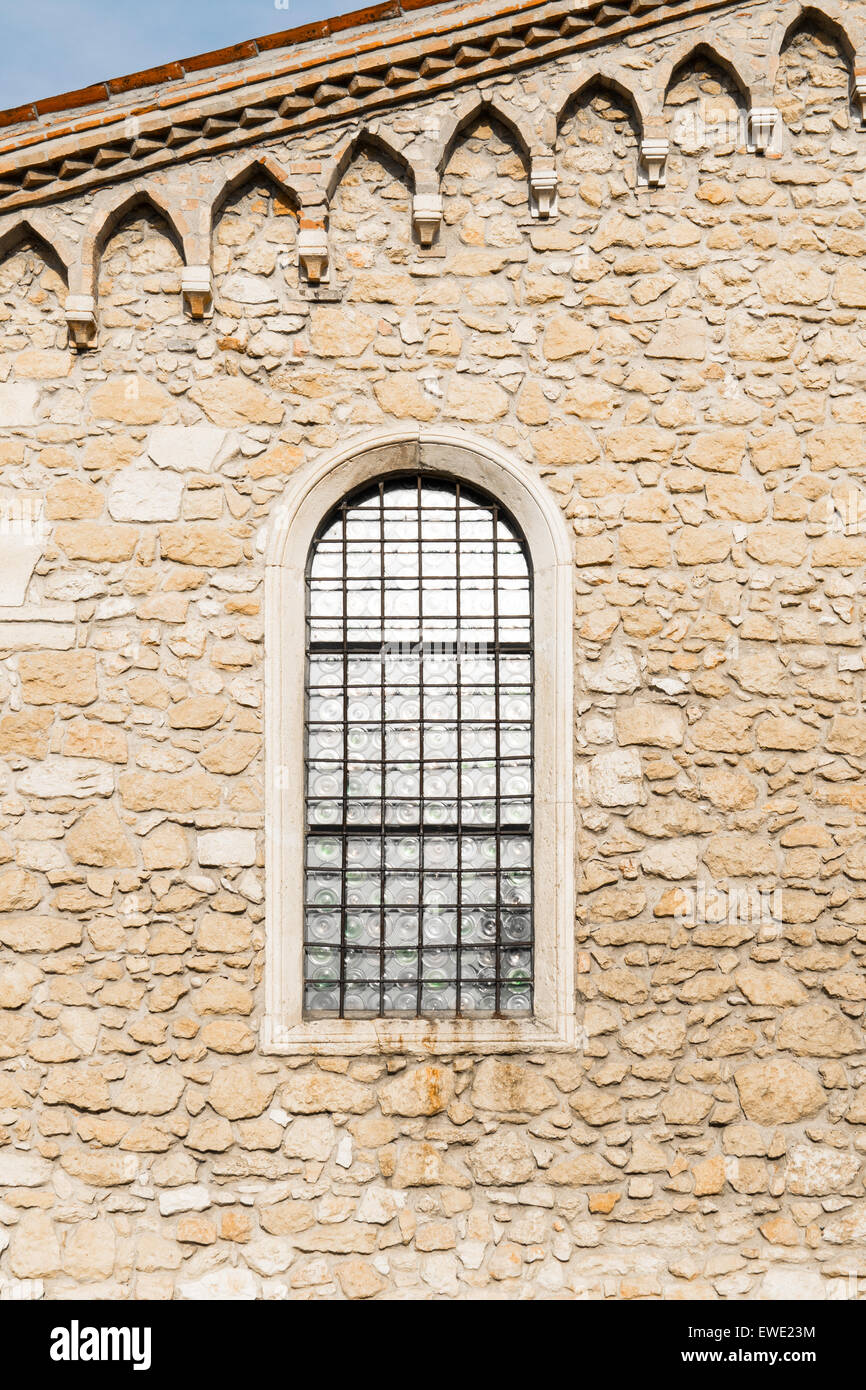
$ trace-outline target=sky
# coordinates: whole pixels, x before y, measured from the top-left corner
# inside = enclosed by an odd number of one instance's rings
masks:
[[[87,0],[0,0],[0,31],[4,41],[0,51],[0,110],[69,91],[103,80],[361,8],[363,0]]]

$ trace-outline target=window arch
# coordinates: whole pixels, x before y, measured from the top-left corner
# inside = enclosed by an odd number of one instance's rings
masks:
[[[572,971],[574,854],[571,801],[572,565],[569,537],[561,512],[531,471],[484,441],[451,432],[423,431],[361,442],[304,470],[291,482],[272,526],[266,572],[267,923],[265,1048],[287,1052],[512,1050],[569,1044],[573,1037]]]

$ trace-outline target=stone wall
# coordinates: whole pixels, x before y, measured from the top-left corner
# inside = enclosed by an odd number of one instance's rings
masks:
[[[807,28],[784,50],[773,94],[785,124],[776,160],[745,152],[734,130],[742,98],[703,56],[673,76],[667,111],[678,119],[663,189],[636,188],[636,120],[617,92],[590,87],[565,114],[557,145],[558,217],[531,219],[525,155],[512,131],[482,113],[459,134],[443,172],[440,254],[423,255],[413,239],[405,169],[365,143],[345,167],[330,204],[331,295],[305,291],[298,274],[296,207],[259,169],[230,195],[213,231],[214,315],[191,323],[181,304],[182,253],[156,209],[131,206],[99,256],[97,348],[75,355],[66,344],[64,269],[38,243],[19,245],[0,268],[0,481],[9,548],[0,631],[0,1292],[53,1297],[852,1297],[864,1268],[866,851],[866,718],[862,711],[866,339],[866,147],[848,98],[848,62],[835,41]],[[279,1058],[258,1051],[263,950],[262,559],[258,541],[293,470],[356,434],[412,420],[480,431],[538,468],[574,526],[579,847],[577,1050],[526,1056]],[[537,111],[551,75],[531,69],[510,80],[509,99]],[[322,132],[283,157],[325,162],[334,138]],[[44,215],[87,226],[95,196]],[[631,52],[635,65],[659,62],[673,34]],[[415,106],[394,118],[411,133],[427,116]]]

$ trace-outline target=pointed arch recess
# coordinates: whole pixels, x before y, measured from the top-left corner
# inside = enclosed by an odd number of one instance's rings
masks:
[[[481,95],[470,95],[461,102],[456,110],[442,125],[433,163],[440,174],[444,171],[454,147],[463,132],[479,118],[488,115],[505,127],[513,137],[528,165],[533,155],[547,153],[546,149],[523,118],[504,101],[500,98]]]
[[[190,233],[178,216],[172,202],[157,188],[135,188],[121,191],[110,200],[101,202],[95,211],[82,239],[79,259],[71,272],[74,283],[70,286],[76,293],[95,295],[100,261],[106,245],[117,228],[132,214],[140,210],[149,210],[166,223],[169,237],[185,264],[190,264],[189,251]]]
[[[242,158],[229,168],[208,209],[208,231],[211,235],[230,198],[254,182],[257,176],[278,189],[299,212],[302,202],[301,193],[294,185],[282,164],[266,152],[251,158]]]
[[[324,177],[324,199],[329,206],[345,173],[356,157],[365,150],[383,154],[397,164],[405,174],[410,191],[417,191],[421,180],[418,167],[409,157],[401,145],[386,132],[379,128],[364,127],[346,138],[335,152],[326,169]]]
[[[555,118],[557,132],[572,107],[587,90],[595,86],[605,88],[623,98],[633,113],[641,135],[646,135],[656,122],[639,88],[630,83],[626,74],[612,64],[599,60],[585,65],[564,84],[558,88],[555,97]]]
[[[68,281],[70,259],[72,258],[71,248],[37,212],[17,217],[0,231],[0,262],[28,241],[33,242],[40,253],[47,252],[46,263],[51,259],[56,260],[62,269],[64,276]]]
[[[658,88],[662,104],[666,102],[668,94],[680,70],[691,61],[704,59],[724,73],[732,81],[748,109],[756,103],[755,97],[760,85],[756,74],[753,69],[737,56],[722,42],[716,39],[695,41],[688,37],[677,47],[661,67],[658,76]]]
[[[855,26],[833,5],[797,3],[784,6],[778,17],[772,33],[770,50],[772,58],[777,63],[785,49],[799,30],[811,28],[822,31],[837,40],[850,66],[854,64],[863,41],[862,25]]]

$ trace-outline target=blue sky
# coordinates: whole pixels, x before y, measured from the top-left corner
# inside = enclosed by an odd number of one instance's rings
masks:
[[[3,44],[0,50],[0,109],[86,86],[91,83],[342,13],[362,7],[363,0],[247,0],[0,0]]]

